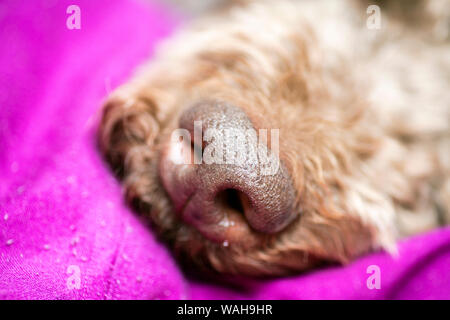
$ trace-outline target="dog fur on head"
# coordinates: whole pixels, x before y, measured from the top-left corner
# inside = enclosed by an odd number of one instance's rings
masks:
[[[197,267],[222,273],[257,276],[282,275],[309,269],[325,263],[346,263],[364,253],[380,248],[395,252],[395,241],[400,237],[430,229],[450,221],[450,41],[442,31],[442,23],[450,23],[442,0],[420,2],[427,20],[419,31],[409,27],[409,16],[397,15],[384,1],[381,5],[382,28],[378,31],[366,28],[366,7],[350,1],[250,1],[196,21],[165,43],[154,58],[140,69],[136,76],[113,93],[105,104],[100,130],[100,147],[106,158],[123,183],[127,199],[137,211],[149,218],[160,235],[168,241],[181,260]],[[259,232],[250,227],[242,216],[232,216],[235,225],[226,244],[208,239],[192,225],[181,218],[173,204],[174,196],[164,186],[166,172],[161,167],[173,130],[178,128],[180,118],[187,108],[203,101],[233,105],[244,111],[255,128],[280,129],[280,159],[290,177],[295,190],[295,219],[284,229],[276,233]],[[403,11],[414,10],[403,1]]]

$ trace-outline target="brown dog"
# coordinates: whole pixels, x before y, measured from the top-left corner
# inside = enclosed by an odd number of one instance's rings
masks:
[[[381,11],[349,1],[251,1],[197,21],[163,46],[157,56],[131,80],[111,95],[105,105],[100,131],[101,150],[123,183],[128,201],[140,212],[148,217],[182,260],[203,268],[225,273],[257,276],[286,274],[307,269],[325,263],[345,263],[362,254],[381,247],[395,253],[395,242],[399,237],[426,230],[450,222],[450,51],[448,15],[445,1],[400,1],[397,6],[383,0]],[[275,163],[274,170],[267,172],[267,161],[261,164],[265,154]],[[243,157],[239,164],[225,161],[230,155]],[[222,153],[216,141],[224,141]]]

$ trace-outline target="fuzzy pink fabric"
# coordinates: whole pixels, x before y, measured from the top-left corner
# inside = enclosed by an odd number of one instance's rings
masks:
[[[150,56],[155,44],[173,30],[179,19],[166,8],[156,3],[115,0],[59,0],[24,1],[6,0],[0,6],[0,299],[191,299],[253,298],[257,299],[434,298],[450,298],[450,229],[446,228],[401,243],[398,257],[394,258],[382,253],[367,256],[346,267],[334,267],[295,277],[266,281],[244,281],[240,289],[191,280],[183,274],[167,248],[156,240],[150,229],[124,204],[119,184],[100,157],[95,144],[95,133],[99,108],[108,92],[128,78],[136,66]],[[81,10],[81,30],[70,30],[66,28],[67,6],[77,4]],[[371,289],[366,286],[367,268],[370,264],[379,266],[381,274],[381,289]]]

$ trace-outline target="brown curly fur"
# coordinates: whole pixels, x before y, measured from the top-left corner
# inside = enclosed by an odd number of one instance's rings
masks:
[[[415,34],[397,42],[396,33],[403,35],[408,33],[385,17],[384,29],[377,31],[365,30],[365,11],[348,1],[335,8],[325,9],[323,2],[259,1],[205,18],[197,22],[163,46],[159,54],[130,81],[111,95],[105,105],[100,130],[100,147],[114,171],[122,179],[128,202],[150,219],[163,238],[167,240],[181,259],[198,267],[223,273],[258,276],[286,274],[311,268],[324,263],[347,263],[359,255],[380,247],[395,252],[395,241],[398,237],[435,227],[447,219],[450,180],[448,157],[449,145],[450,102],[449,94],[437,89],[442,103],[431,112],[421,109],[422,103],[435,97],[426,89],[410,94],[407,88],[400,88],[412,103],[406,111],[394,96],[378,89],[388,71],[402,79],[410,78],[407,74],[387,69],[382,48],[394,45],[399,53],[397,59],[427,64],[411,56],[411,49],[436,60],[429,70],[437,66],[448,76],[450,65],[444,57],[450,53],[447,40],[434,44],[423,42]],[[274,235],[261,234],[249,228],[247,236],[226,246],[205,239],[192,227],[184,223],[174,213],[170,199],[162,186],[158,169],[161,153],[166,148],[171,133],[177,126],[179,115],[187,106],[204,99],[227,101],[243,109],[252,121],[255,128],[280,128],[280,158],[287,168],[295,185],[299,217],[283,231]],[[338,21],[342,24],[340,43],[329,42],[326,25]],[[442,82],[436,86],[449,87],[449,79],[435,75]],[[343,10],[353,17],[344,19],[339,10]],[[404,115],[417,112],[417,120]]]

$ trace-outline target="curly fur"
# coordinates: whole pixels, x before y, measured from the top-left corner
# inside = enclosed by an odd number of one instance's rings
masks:
[[[410,15],[398,15],[394,9],[382,13],[382,30],[367,30],[365,7],[350,1],[252,1],[198,20],[163,45],[155,58],[141,68],[135,77],[113,93],[105,104],[100,131],[100,148],[123,183],[127,200],[141,213],[150,219],[163,238],[167,240],[182,260],[198,267],[223,273],[259,276],[287,274],[308,269],[325,263],[346,263],[364,253],[381,247],[395,253],[395,241],[400,237],[426,230],[449,222],[450,176],[450,50],[449,41],[436,28],[437,22],[448,18],[435,8],[441,1],[421,2],[425,22],[419,32],[408,28]],[[227,246],[207,240],[177,217],[168,196],[162,187],[158,170],[160,157],[183,109],[201,99],[215,99],[229,102],[244,109],[256,128],[280,128],[280,157],[292,177],[298,197],[296,207],[300,215],[288,228],[275,235],[265,235],[249,229],[246,237]],[[403,6],[404,12],[412,12],[411,6]]]

